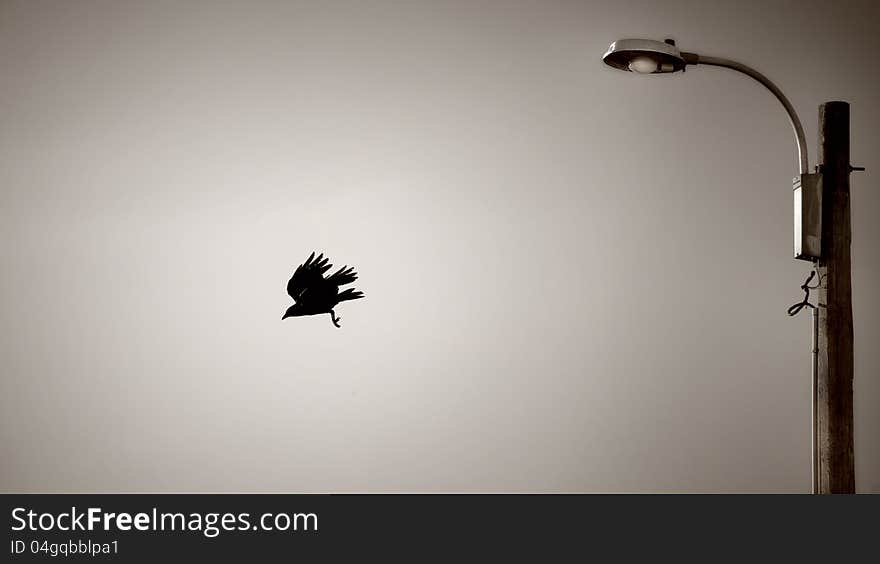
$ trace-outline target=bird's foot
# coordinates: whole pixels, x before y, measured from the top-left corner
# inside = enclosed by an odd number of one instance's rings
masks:
[[[342,327],[339,324],[340,319],[341,321],[341,317],[337,317],[334,312],[330,311],[331,316],[331,320],[335,327],[340,328]]]

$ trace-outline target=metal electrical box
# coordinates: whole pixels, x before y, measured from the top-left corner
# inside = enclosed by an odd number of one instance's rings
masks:
[[[813,260],[821,258],[822,208],[822,173],[808,173],[794,178],[793,183],[794,211],[794,258],[804,260]]]

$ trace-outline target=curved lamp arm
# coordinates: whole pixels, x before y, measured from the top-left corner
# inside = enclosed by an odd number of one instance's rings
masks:
[[[686,64],[699,64],[723,67],[735,70],[747,75],[759,82],[772,92],[777,99],[781,102],[785,109],[796,137],[801,174],[809,174],[808,150],[802,124],[794,108],[788,99],[776,85],[764,75],[749,66],[724,58],[699,55],[691,53],[680,53]]]

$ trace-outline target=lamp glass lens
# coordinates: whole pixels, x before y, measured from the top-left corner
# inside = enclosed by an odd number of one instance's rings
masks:
[[[628,66],[631,71],[643,74],[649,74],[657,71],[658,65],[656,61],[649,57],[645,56],[638,56],[631,60]]]

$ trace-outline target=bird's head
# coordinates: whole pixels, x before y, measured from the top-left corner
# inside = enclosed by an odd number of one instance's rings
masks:
[[[282,321],[283,320],[289,317],[302,316],[303,314],[302,309],[298,303],[295,303],[287,309],[282,317]]]

